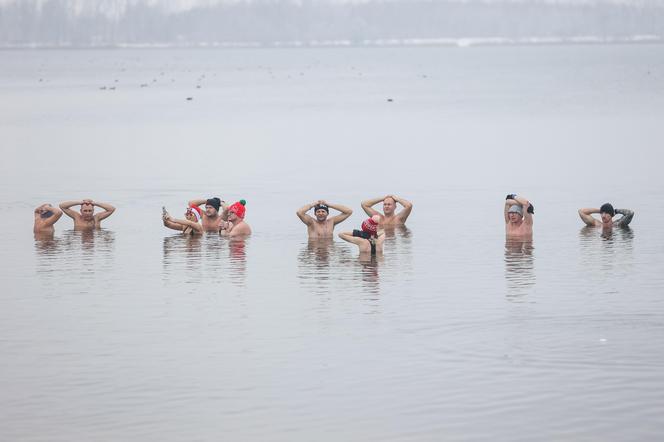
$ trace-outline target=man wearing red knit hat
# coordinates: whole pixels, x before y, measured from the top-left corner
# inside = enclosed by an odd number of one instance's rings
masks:
[[[246,200],[240,200],[226,208],[227,217],[227,221],[222,223],[219,231],[220,235],[230,237],[243,237],[251,234],[251,228],[244,220],[246,208],[245,210]]]

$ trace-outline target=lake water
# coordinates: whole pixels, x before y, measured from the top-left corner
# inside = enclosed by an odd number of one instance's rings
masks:
[[[664,430],[664,274],[664,236],[658,226],[664,215],[664,180],[661,175],[664,110],[664,48],[660,45],[571,46],[457,48],[0,51],[0,128],[3,159],[0,163],[0,284],[0,439],[19,441],[126,440],[420,441],[441,440],[660,440]],[[359,201],[393,192],[415,203],[407,228],[389,234],[382,259],[366,261],[338,238],[331,244],[310,244],[295,211],[305,203],[322,198],[351,207],[355,214],[336,231],[356,229],[364,218]],[[245,242],[230,243],[216,235],[187,239],[161,226],[161,205],[180,215],[188,198],[216,196],[229,201],[247,199],[247,219],[255,234]],[[63,216],[52,238],[34,238],[31,213],[38,204],[88,197],[114,204],[118,209],[99,232],[81,233]],[[536,207],[533,243],[505,243],[502,213],[504,195],[513,192],[529,197]],[[575,210],[608,202],[637,212],[630,229],[607,235],[584,228]]]

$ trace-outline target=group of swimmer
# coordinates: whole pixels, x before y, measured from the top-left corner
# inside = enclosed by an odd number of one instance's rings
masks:
[[[162,219],[164,226],[187,235],[196,235],[211,231],[230,238],[248,237],[252,230],[245,220],[246,200],[241,200],[229,205],[218,197],[189,200],[183,219],[171,217],[166,209],[162,207]],[[338,233],[341,239],[358,246],[360,254],[382,255],[386,229],[404,226],[413,208],[413,203],[392,194],[363,201],[360,206],[369,217],[363,221],[359,229]],[[56,207],[45,203],[34,210],[34,233],[53,233],[55,224],[64,213],[72,219],[76,230],[100,229],[102,221],[114,213],[115,208],[109,204],[86,199],[78,201],[66,201]],[[296,215],[307,227],[309,239],[333,238],[334,228],[352,215],[353,210],[343,205],[329,203],[324,200],[317,200],[298,209]],[[507,238],[526,239],[532,238],[534,207],[528,199],[516,194],[508,194],[505,199],[504,214],[506,234]],[[583,208],[578,210],[579,216],[587,226],[609,230],[615,227],[627,227],[634,217],[634,211],[626,209],[616,209],[608,202],[597,208]],[[372,207],[382,202],[382,213]],[[330,217],[330,209],[336,210],[340,213]],[[79,212],[72,210],[73,206],[80,206]],[[96,206],[104,210],[95,213]],[[313,209],[313,217],[307,213]],[[403,208],[397,212],[398,204]],[[592,215],[599,214],[599,219]]]

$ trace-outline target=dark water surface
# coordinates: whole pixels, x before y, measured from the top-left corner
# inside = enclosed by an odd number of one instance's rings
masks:
[[[664,182],[661,175],[664,110],[664,52],[661,45],[473,48],[168,51],[0,51],[0,127],[4,160],[0,164],[0,273],[0,439],[27,441],[116,440],[659,440],[664,432],[664,301],[662,297]],[[336,231],[356,229],[363,219],[360,200],[394,192],[416,204],[407,228],[388,232],[384,257],[367,261],[343,241],[310,242],[294,211],[319,197],[351,207],[355,214]],[[214,235],[187,239],[161,226],[161,205],[179,216],[188,199],[217,195],[229,201],[245,198],[254,236],[235,243]],[[119,210],[95,233],[75,232],[66,216],[56,224],[56,235],[33,237],[32,210],[40,204],[88,197],[114,204]],[[533,241],[505,241],[502,213],[504,195],[513,191],[529,197],[537,207]],[[630,229],[608,232],[584,228],[575,210],[608,202],[637,211]]]

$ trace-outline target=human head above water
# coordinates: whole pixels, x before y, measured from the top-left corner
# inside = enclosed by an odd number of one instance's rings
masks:
[[[508,210],[508,216],[511,222],[516,222],[522,219],[523,215],[523,209],[520,205],[516,204],[513,204]]]
[[[383,211],[385,215],[390,216],[395,213],[396,206],[396,202],[393,196],[387,196],[383,201]]]
[[[228,208],[229,220],[234,221],[236,217],[240,219],[244,219],[246,208],[245,210],[246,201],[243,199],[233,204]]]
[[[83,200],[81,203],[80,208],[80,212],[82,216],[83,219],[88,220],[92,219],[94,215],[94,206],[91,200]]]
[[[609,203],[604,203],[600,208],[600,215],[602,219],[602,222],[606,223],[610,222],[615,214],[615,210],[611,204]]]
[[[327,218],[329,214],[329,208],[326,204],[319,203],[314,206],[314,213],[318,221],[325,221]]]
[[[363,232],[369,233],[373,237],[377,236],[378,227],[380,219],[380,216],[374,215],[367,219],[362,223],[361,227]]]
[[[207,217],[208,216],[216,216],[218,213],[219,209],[221,205],[221,201],[219,197],[214,197],[206,200],[205,208]]]
[[[185,214],[185,218],[190,221],[196,222],[200,222],[199,221],[201,217],[201,211],[199,207],[197,206],[191,205],[187,207]]]

